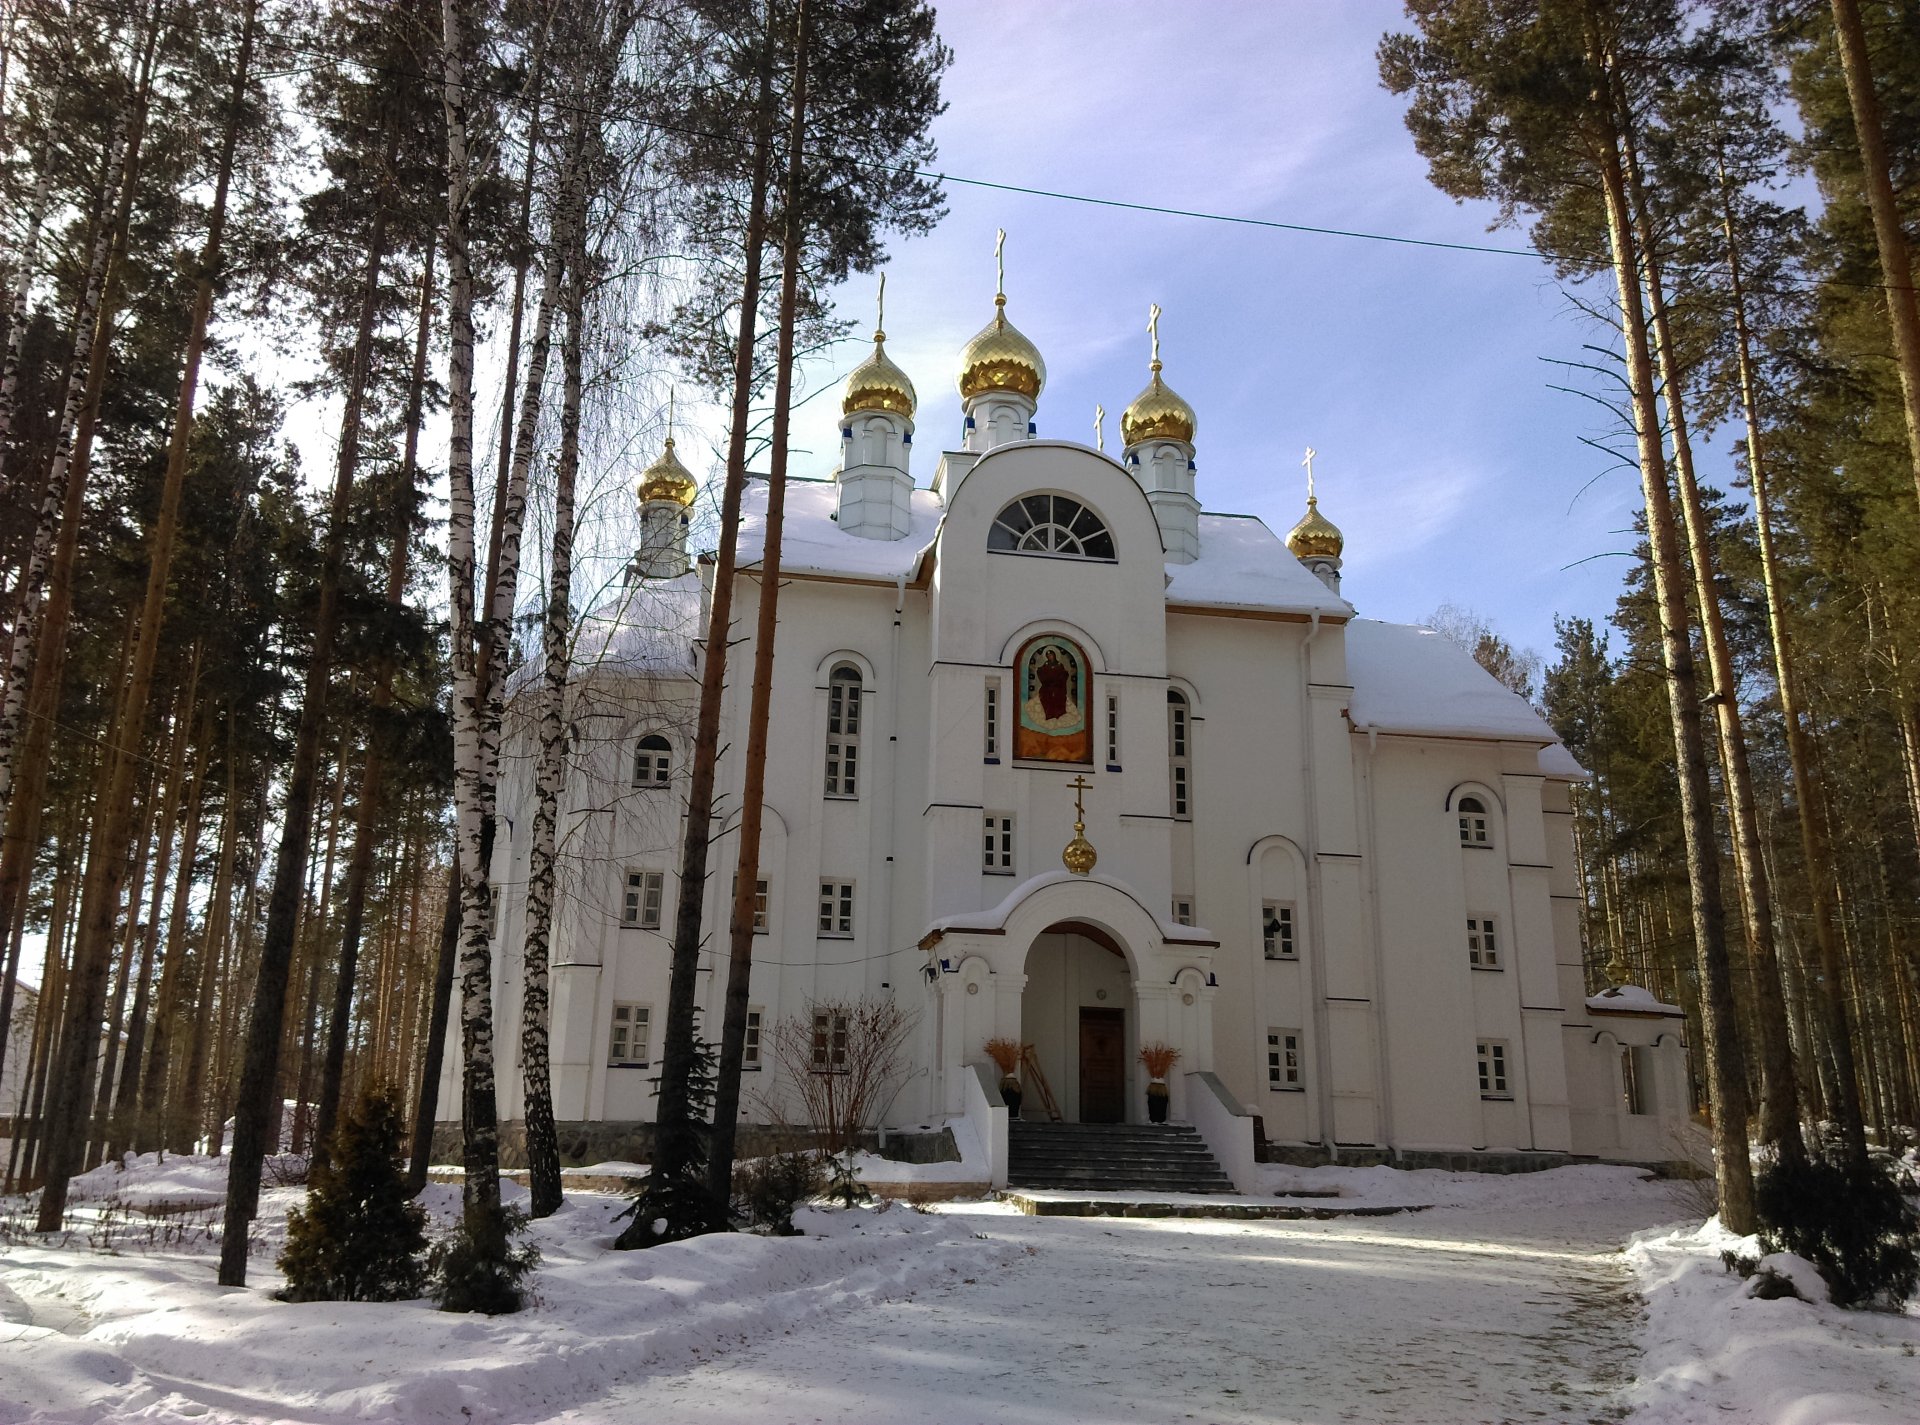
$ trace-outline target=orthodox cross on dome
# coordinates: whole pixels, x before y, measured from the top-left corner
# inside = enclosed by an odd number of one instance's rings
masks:
[[[667,417],[667,427],[666,442],[670,448],[672,444],[675,413],[675,388],[670,387]]]
[[[1095,421],[1096,448],[1104,452],[1104,428],[1105,410],[1102,404],[1096,404]]]
[[[1307,471],[1308,489],[1309,499],[1315,499],[1315,479],[1313,469],[1313,463],[1317,456],[1317,452],[1310,446],[1305,449],[1305,457],[1301,463]]]
[[[1158,304],[1150,304],[1147,329],[1151,339],[1151,369],[1157,371],[1161,369],[1160,348],[1160,340],[1158,330],[1159,320],[1163,312]]]
[[[1075,835],[1062,852],[1063,863],[1072,875],[1087,876],[1097,862],[1097,852],[1084,835],[1085,830],[1083,798],[1084,790],[1091,785],[1083,774],[1076,774],[1075,780],[1067,784],[1075,790],[1076,812]]]
[[[996,300],[1003,305],[1005,298],[1004,287],[1004,260],[1003,253],[1007,234],[1003,228],[997,230],[995,250],[997,277]]]
[[[878,276],[878,286],[876,316],[876,326],[874,340],[878,342],[885,340],[884,323],[884,303],[886,280],[886,275],[883,270]]]

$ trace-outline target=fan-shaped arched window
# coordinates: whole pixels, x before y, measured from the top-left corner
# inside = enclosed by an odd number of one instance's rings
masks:
[[[648,734],[640,738],[636,744],[634,760],[633,785],[643,787],[665,786],[669,783],[671,772],[671,748],[667,738],[658,734]]]
[[[993,551],[1112,561],[1116,557],[1113,537],[1099,517],[1091,510],[1065,495],[1031,494],[1010,503],[998,516],[989,531],[988,548]]]

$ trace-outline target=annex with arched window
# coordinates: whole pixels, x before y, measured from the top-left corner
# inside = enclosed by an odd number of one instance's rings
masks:
[[[657,733],[649,733],[640,737],[635,744],[632,779],[632,784],[637,787],[667,786],[671,777],[671,745],[666,737]]]

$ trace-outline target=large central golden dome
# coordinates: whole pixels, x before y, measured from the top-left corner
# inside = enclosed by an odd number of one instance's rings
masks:
[[[1005,319],[1005,295],[997,295],[995,318],[964,346],[957,383],[963,401],[993,391],[1012,391],[1036,401],[1046,378],[1044,362],[1036,346]]]
[[[1152,376],[1149,384],[1124,411],[1121,418],[1123,445],[1130,446],[1153,439],[1169,439],[1193,443],[1197,426],[1196,416],[1191,406],[1163,382],[1160,375],[1161,363],[1157,359],[1151,363]]]
[[[852,372],[846,382],[843,400],[843,416],[865,411],[886,411],[912,418],[916,408],[916,392],[906,373],[887,356],[884,349],[885,332],[876,329],[873,354]]]
[[[662,455],[643,472],[638,490],[640,503],[669,501],[688,508],[694,501],[697,490],[695,479],[675,455],[673,438],[668,436]]]

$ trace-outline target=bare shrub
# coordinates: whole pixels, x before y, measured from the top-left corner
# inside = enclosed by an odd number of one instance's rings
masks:
[[[785,1017],[773,1024],[769,1041],[773,1059],[793,1081],[819,1149],[830,1156],[847,1153],[863,1129],[874,1126],[906,1078],[909,1066],[906,1043],[918,1017],[885,996],[856,999],[809,1001],[803,1013]]]

